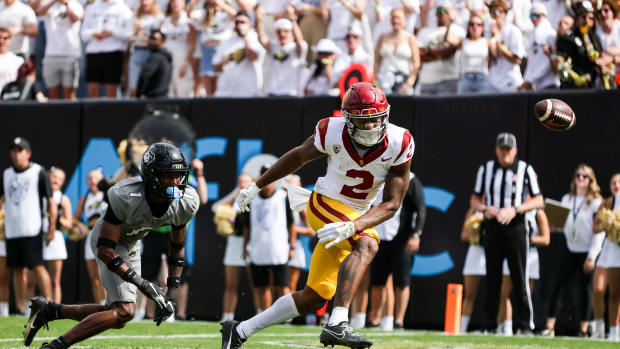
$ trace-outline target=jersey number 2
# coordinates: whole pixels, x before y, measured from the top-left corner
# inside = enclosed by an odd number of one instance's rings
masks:
[[[370,172],[366,171],[352,170],[346,171],[346,176],[352,178],[361,178],[362,182],[354,186],[344,185],[340,193],[340,194],[354,199],[365,200],[368,194],[367,192],[355,192],[354,189],[363,190],[367,190],[371,188],[373,184],[374,180],[374,176]]]

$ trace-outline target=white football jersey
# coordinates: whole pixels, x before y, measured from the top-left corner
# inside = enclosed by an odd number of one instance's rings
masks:
[[[333,117],[320,120],[315,128],[314,139],[314,144],[317,149],[328,156],[327,174],[317,180],[314,191],[329,198],[343,202],[363,214],[367,211],[383,188],[386,176],[390,168],[404,165],[411,160],[414,152],[414,143],[413,138],[408,130],[391,124],[387,125],[387,134],[379,146],[363,156],[359,155],[347,131],[346,118],[342,117]]]

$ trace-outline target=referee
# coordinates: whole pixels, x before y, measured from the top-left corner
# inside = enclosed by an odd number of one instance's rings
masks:
[[[543,200],[534,169],[526,162],[516,159],[517,147],[515,135],[509,133],[501,133],[497,136],[495,152],[497,159],[491,160],[480,166],[477,175],[474,192],[471,198],[471,208],[484,213],[484,229],[485,233],[483,243],[485,249],[487,285],[487,301],[486,308],[487,322],[486,329],[493,332],[496,328],[502,277],[502,260],[507,259],[515,294],[515,325],[517,334],[531,334],[534,327],[529,286],[527,278],[527,255],[529,247],[529,241],[524,221],[524,214],[529,210],[543,208]]]

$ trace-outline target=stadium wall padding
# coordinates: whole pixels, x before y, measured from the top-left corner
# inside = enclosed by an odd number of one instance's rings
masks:
[[[504,131],[513,132],[517,137],[520,158],[530,162],[538,173],[544,195],[557,200],[568,191],[573,169],[578,163],[585,162],[593,166],[604,195],[609,195],[609,179],[614,172],[620,171],[620,118],[618,104],[619,92],[582,91],[569,93],[556,91],[543,94],[520,94],[442,97],[391,97],[390,122],[410,129],[416,143],[413,168],[426,187],[440,190],[452,199],[443,206],[431,202],[417,263],[433,263],[433,256],[444,255],[452,264],[434,273],[412,275],[412,295],[405,321],[407,326],[437,328],[443,327],[447,283],[463,283],[461,272],[468,244],[459,241],[459,233],[473,187],[478,165],[494,156],[495,134]],[[330,97],[297,98],[160,100],[52,102],[44,104],[0,104],[0,135],[6,145],[14,136],[25,136],[33,147],[33,160],[47,167],[56,166],[65,169],[68,183],[74,174],[80,182],[90,169],[78,165],[92,139],[109,139],[115,148],[143,115],[148,103],[176,105],[194,127],[198,139],[216,142],[223,148],[204,157],[206,178],[209,183],[211,202],[199,210],[197,221],[195,262],[192,272],[188,312],[197,318],[215,320],[221,316],[221,300],[224,288],[224,271],[222,263],[226,240],[216,235],[210,210],[214,197],[222,197],[233,190],[240,168],[249,155],[258,152],[279,156],[311,135],[317,120],[331,115],[339,106],[339,99]],[[68,242],[69,257],[63,269],[63,303],[91,302],[90,286],[83,260],[83,243]],[[575,129],[560,133],[548,130],[541,126],[532,114],[535,102],[547,97],[563,99],[573,107],[578,119]],[[243,319],[252,315],[254,307],[247,276],[242,272],[237,317]],[[304,186],[311,185],[325,170],[325,159],[306,165],[300,172]],[[485,285],[481,284],[472,326],[480,325]],[[10,165],[8,152],[0,160],[2,169]],[[545,255],[553,246],[541,250],[541,259],[545,261]],[[250,151],[246,144],[253,144]]]

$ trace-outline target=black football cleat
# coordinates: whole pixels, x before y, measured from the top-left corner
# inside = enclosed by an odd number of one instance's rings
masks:
[[[41,296],[37,296],[31,299],[30,312],[30,316],[23,332],[25,346],[29,346],[37,333],[44,325],[49,331],[48,322],[51,321],[56,320],[57,318],[55,310],[51,307],[51,303]]]
[[[221,323],[220,323],[222,327],[220,331],[222,335],[222,344],[221,349],[240,349],[244,348],[244,344],[245,340],[240,337],[237,331],[237,327],[240,321],[228,320]]]
[[[49,343],[46,342],[42,344],[42,346],[38,349],[63,349],[67,348],[67,347],[63,345],[57,339]]]
[[[344,321],[337,325],[331,326],[325,325],[320,337],[320,342],[325,346],[331,345],[329,346],[339,345],[355,349],[361,349],[370,348],[374,344],[370,340],[355,334],[348,322]]]

